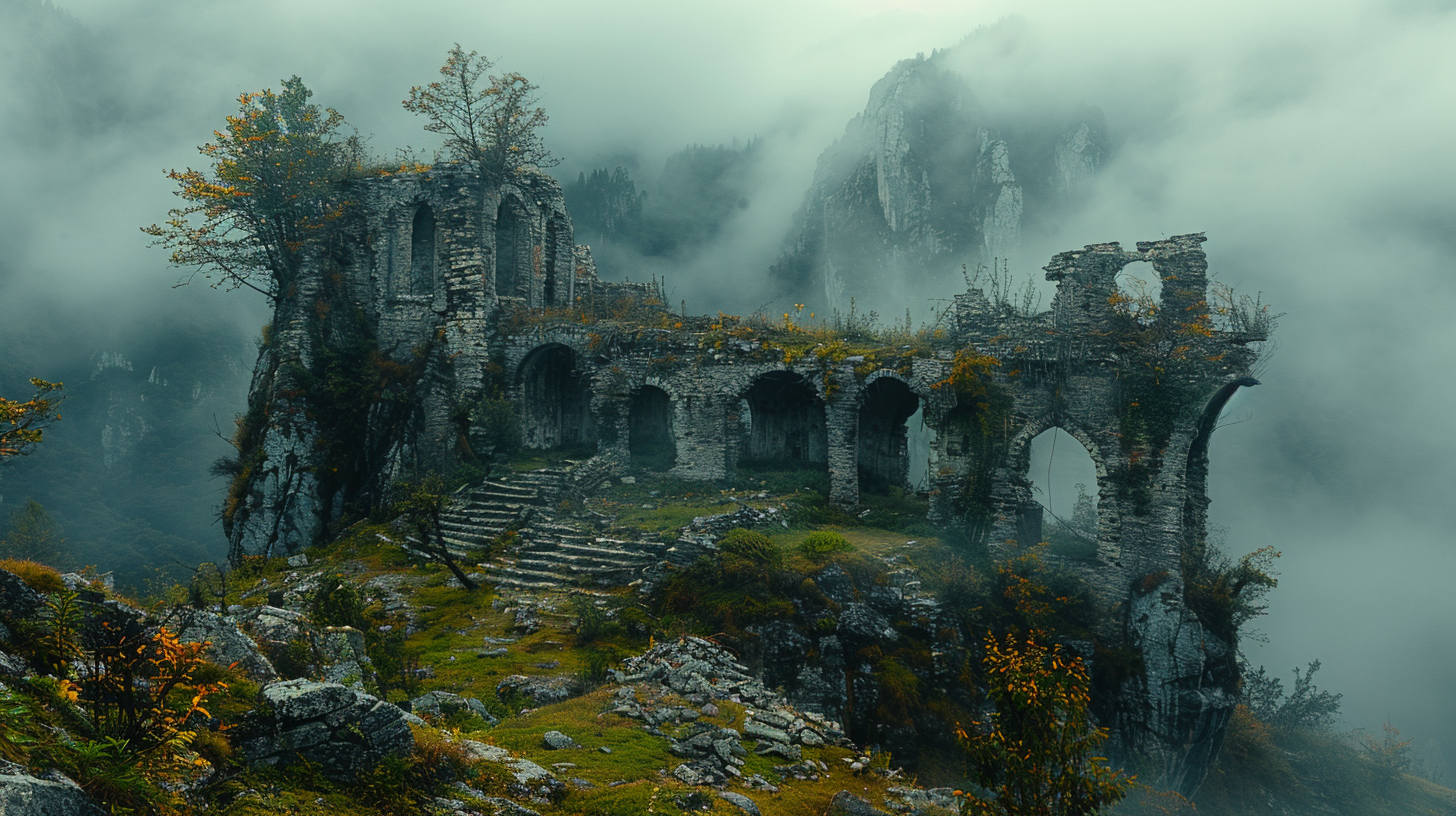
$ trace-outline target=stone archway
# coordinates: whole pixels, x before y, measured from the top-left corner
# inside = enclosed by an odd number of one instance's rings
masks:
[[[628,446],[632,464],[652,470],[669,470],[676,462],[676,449],[673,431],[673,407],[670,395],[662,389],[651,385],[644,385],[633,394],[629,407],[628,428]]]
[[[772,371],[757,377],[744,396],[749,408],[750,425],[745,446],[745,459],[754,464],[782,463],[826,465],[828,460],[827,430],[824,405],[813,385],[801,375],[790,371]]]
[[[910,461],[907,422],[920,406],[920,399],[905,382],[895,377],[888,376],[875,379],[862,391],[858,417],[858,476],[861,491],[883,492],[892,487],[908,488]]]
[[[532,449],[566,448],[596,444],[596,430],[590,407],[589,379],[580,369],[576,353],[570,347],[554,342],[532,350],[522,361],[517,376],[523,446]]]

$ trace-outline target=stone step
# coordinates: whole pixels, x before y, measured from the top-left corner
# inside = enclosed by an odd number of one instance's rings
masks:
[[[507,481],[491,479],[477,486],[471,490],[471,495],[503,496],[512,497],[518,500],[531,500],[539,497],[539,491],[532,486],[515,483],[514,479]]]
[[[448,516],[442,515],[441,520],[442,525],[503,525],[515,522],[522,517],[517,514],[503,513],[501,514],[486,514],[479,516],[458,515],[454,516]]]
[[[572,578],[548,571],[505,566],[494,566],[486,573],[497,580],[508,579],[513,579],[518,582],[530,582],[534,585],[548,587],[563,587],[573,582]]]
[[[661,557],[661,550],[651,550],[628,547],[618,547],[601,544],[584,545],[572,544],[562,544],[554,552],[577,557],[600,557],[630,560],[650,563]]]
[[[465,539],[474,538],[493,538],[498,536],[508,529],[508,525],[502,524],[495,525],[485,524],[459,525],[449,525],[442,523],[440,530],[442,535]]]
[[[613,572],[639,570],[653,562],[649,559],[645,561],[632,559],[615,558],[604,556],[590,557],[586,556],[558,555],[553,557],[525,556],[518,559],[516,563],[532,569],[561,569],[576,572],[608,571]]]

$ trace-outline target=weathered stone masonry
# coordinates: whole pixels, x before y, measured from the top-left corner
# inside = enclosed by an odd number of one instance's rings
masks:
[[[409,422],[384,425],[367,446],[381,451],[364,475],[378,503],[391,479],[452,468],[464,455],[459,411],[499,386],[516,406],[527,447],[584,447],[595,451],[594,473],[624,472],[647,459],[684,479],[724,480],[753,460],[780,460],[828,470],[832,501],[853,508],[863,486],[906,485],[909,458],[905,422],[918,408],[935,434],[931,452],[931,517],[996,550],[1041,540],[1041,516],[1027,476],[1030,441],[1047,428],[1061,427],[1084,445],[1097,468],[1097,557],[1071,564],[1122,617],[1108,621],[1106,637],[1139,650],[1145,670],[1127,681],[1115,735],[1160,765],[1165,783],[1192,792],[1219,746],[1237,678],[1232,653],[1184,604],[1180,560],[1184,547],[1205,537],[1207,441],[1223,406],[1237,388],[1251,384],[1258,330],[1230,331],[1210,310],[1202,234],[1139,244],[1130,252],[1111,242],[1059,254],[1045,268],[1058,290],[1049,311],[1026,316],[974,289],[958,297],[931,347],[881,369],[855,354],[805,354],[790,364],[768,338],[710,332],[708,319],[673,317],[648,305],[650,287],[600,282],[585,247],[576,246],[559,186],[545,175],[525,174],[484,191],[476,177],[455,167],[357,182],[360,221],[340,262],[315,264],[280,310],[254,386],[254,403],[272,407],[253,456],[260,460],[229,529],[236,553],[281,553],[309,544],[341,510],[311,474],[327,467],[307,407],[277,373],[314,355],[309,302],[332,280],[342,283],[387,360],[424,367],[414,387]],[[1160,304],[1127,304],[1115,286],[1116,274],[1132,263],[1148,263],[1163,282]],[[611,318],[610,302],[636,304],[629,317]]]

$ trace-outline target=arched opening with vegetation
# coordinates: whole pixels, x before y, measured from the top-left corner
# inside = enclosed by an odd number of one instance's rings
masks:
[[[782,467],[786,465],[827,465],[827,435],[824,406],[813,386],[801,375],[786,371],[775,371],[759,376],[745,395],[749,408],[749,425],[745,450],[745,465],[763,467]]]
[[[902,489],[910,486],[910,456],[907,420],[918,411],[920,400],[904,381],[886,376],[873,381],[863,392],[858,417],[858,464],[860,488],[865,491],[884,493],[893,487]]]
[[[436,223],[431,208],[427,205],[421,205],[414,216],[411,233],[410,281],[409,290],[412,295],[421,295],[428,294],[434,289],[436,269]]]
[[[502,200],[497,212],[495,224],[495,275],[496,293],[498,297],[522,297],[522,280],[521,267],[524,260],[520,241],[521,226],[520,219],[508,200]]]
[[[1134,316],[1144,323],[1151,322],[1161,305],[1162,279],[1151,263],[1138,262],[1129,265],[1119,272],[1115,280],[1115,295],[1117,308]]]
[[[1096,553],[1098,533],[1096,466],[1090,454],[1080,441],[1061,428],[1053,427],[1044,431],[1030,442],[1028,475],[1032,487],[1033,501],[1042,508],[1043,521],[1039,539],[1050,543],[1053,552],[1074,557],[1093,557]]]
[[[590,395],[587,376],[579,370],[576,355],[569,347],[559,344],[549,344],[535,349],[526,356],[520,367],[517,380],[521,407],[521,427],[523,446],[532,449],[558,449],[593,445],[596,441],[595,425],[590,409]]]
[[[646,385],[633,394],[629,409],[629,451],[633,465],[654,470],[668,470],[675,464],[676,452],[673,430],[673,408],[670,396],[658,387]]]

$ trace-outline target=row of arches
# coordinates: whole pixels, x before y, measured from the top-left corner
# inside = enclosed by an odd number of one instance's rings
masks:
[[[829,467],[828,425],[825,405],[813,383],[792,371],[770,371],[756,377],[741,398],[739,415],[742,425],[741,464],[749,466]],[[595,444],[600,434],[592,414],[590,385],[573,349],[563,344],[547,344],[527,354],[518,368],[517,383],[524,445],[536,449],[567,448]],[[920,399],[903,380],[884,376],[866,388],[859,412],[858,453],[861,489],[875,491],[911,486],[911,420],[920,414]],[[634,390],[626,406],[626,447],[635,465],[660,470],[670,469],[677,461],[674,400],[664,389],[648,384]]]
[[[1039,423],[1023,430],[1011,444],[1012,493],[997,501],[1014,500],[1014,535],[1018,540],[1051,541],[1065,554],[1094,556],[1107,523],[1099,506],[1105,476],[1100,472],[1093,441],[1082,432]],[[982,418],[973,406],[956,407],[940,418],[930,435],[923,430],[923,401],[910,384],[892,375],[874,377],[862,390],[854,421],[859,490],[874,493],[919,485],[932,443],[941,452],[937,466],[970,474],[985,451]],[[760,373],[739,396],[739,466],[828,468],[831,457],[829,413],[814,383],[797,372],[779,370]],[[591,383],[574,349],[562,343],[549,343],[526,354],[518,368],[516,381],[525,446],[536,449],[596,446],[602,433],[592,406]],[[635,466],[666,471],[678,463],[679,421],[692,421],[693,412],[660,386],[644,383],[611,410],[626,410],[624,421],[611,420],[611,433],[625,432],[624,446]],[[1201,491],[1208,435],[1219,412],[1237,387],[1254,380],[1229,384],[1210,402],[1188,461],[1188,483]]]

